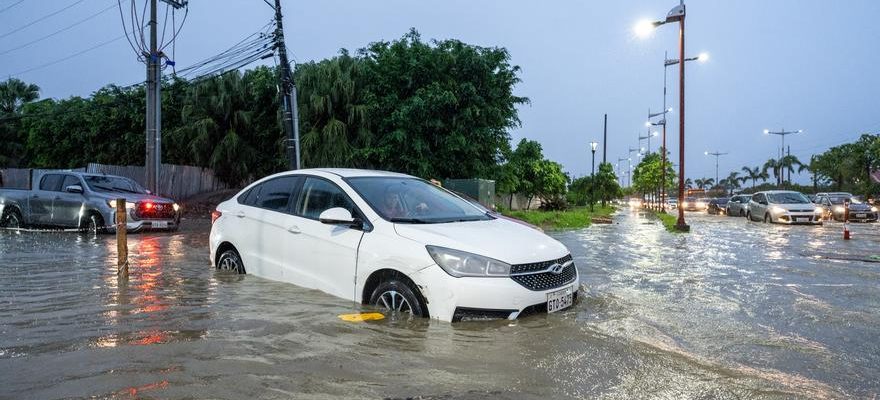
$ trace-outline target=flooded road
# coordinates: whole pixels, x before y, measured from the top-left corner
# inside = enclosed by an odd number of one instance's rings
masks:
[[[854,240],[843,242],[840,223],[817,227],[791,227],[749,223],[743,219],[690,214],[691,234],[671,234],[645,215],[623,209],[612,224],[551,234],[570,247],[581,275],[581,299],[572,309],[554,315],[535,315],[516,321],[448,323],[386,320],[358,323],[343,322],[337,315],[361,310],[360,306],[317,292],[249,276],[230,276],[214,272],[207,259],[208,221],[185,221],[182,232],[130,235],[131,273],[128,282],[117,280],[115,269],[116,244],[112,236],[87,237],[68,233],[0,232],[0,399],[100,398],[484,398],[805,398],[876,397],[880,389],[880,224],[853,226]]]

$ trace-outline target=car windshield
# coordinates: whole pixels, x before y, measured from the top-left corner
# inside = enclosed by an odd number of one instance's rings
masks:
[[[725,204],[729,202],[729,199],[727,198],[719,198],[715,200],[716,203],[721,204]]]
[[[110,176],[85,176],[84,179],[86,183],[92,191],[106,193],[130,193],[147,194],[146,190],[129,178]]]
[[[777,204],[801,204],[810,203],[809,199],[801,193],[793,192],[783,192],[779,193],[772,193],[768,194],[769,202]]]
[[[346,180],[380,216],[388,221],[400,223],[442,223],[464,221],[473,221],[494,219],[484,210],[476,207],[471,203],[429,183],[420,179],[403,177],[357,177]]]
[[[831,204],[840,205],[844,204],[847,200],[852,204],[860,204],[861,202],[854,198],[847,197],[843,197],[837,196],[839,197],[829,197],[829,202],[830,200]]]

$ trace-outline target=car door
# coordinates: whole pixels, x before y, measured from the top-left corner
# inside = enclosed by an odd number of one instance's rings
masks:
[[[751,215],[758,220],[762,220],[767,210],[768,204],[767,198],[766,194],[763,193],[756,195],[750,206]]]
[[[303,279],[310,282],[309,286],[343,298],[356,300],[355,287],[355,278],[358,247],[365,231],[347,226],[324,224],[317,219],[321,213],[330,208],[341,207],[351,211],[353,216],[363,219],[362,215],[347,194],[338,186],[329,180],[317,177],[306,177],[294,206],[295,223],[289,231],[294,238],[288,247],[288,259],[295,260],[295,273]]]
[[[53,197],[52,215],[51,224],[56,226],[71,227],[79,227],[81,215],[84,210],[84,203],[85,199],[83,193],[75,193],[66,191],[68,187],[74,185],[78,185],[82,188],[83,186],[80,178],[74,175],[63,175],[63,179],[58,191]]]
[[[62,174],[46,174],[41,177],[40,182],[37,188],[33,190],[28,201],[30,210],[30,222],[39,225],[48,225],[51,223],[52,211],[52,205],[54,197],[60,189],[63,179]]]
[[[289,238],[286,229],[289,225],[290,211],[290,205],[297,186],[301,178],[287,175],[275,178],[264,182],[252,189],[254,196],[248,196],[247,205],[243,205],[233,214],[239,221],[238,225],[242,228],[237,239],[243,249],[239,249],[244,261],[246,270],[255,275],[277,280],[290,281],[284,277],[286,250]]]

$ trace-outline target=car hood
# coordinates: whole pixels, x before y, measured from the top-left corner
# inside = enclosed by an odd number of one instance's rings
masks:
[[[814,210],[817,206],[811,203],[803,203],[783,204],[779,204],[773,203],[768,206],[773,207],[778,207],[782,208],[786,210]]]
[[[445,247],[490,257],[511,264],[519,264],[552,260],[563,257],[569,253],[568,249],[558,241],[535,229],[506,219],[497,218],[492,220],[430,224],[394,224],[395,230],[400,236],[429,245]]]
[[[872,207],[868,205],[863,203],[859,203],[857,204],[850,204],[849,208],[851,212],[856,211],[870,211]],[[834,208],[841,207],[842,209],[843,205],[839,204],[838,204],[831,206]]]
[[[95,195],[105,198],[109,200],[120,198],[124,198],[128,202],[145,202],[168,203],[173,203],[174,201],[170,199],[154,195],[149,194],[127,193],[95,193]]]

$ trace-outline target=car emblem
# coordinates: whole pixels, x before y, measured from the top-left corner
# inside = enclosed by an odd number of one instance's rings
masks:
[[[564,265],[557,263],[553,263],[549,268],[549,272],[550,272],[557,275],[562,273],[564,269]]]

